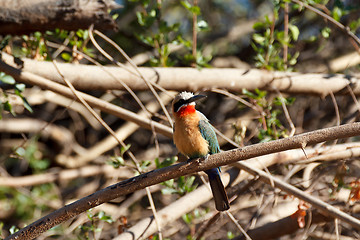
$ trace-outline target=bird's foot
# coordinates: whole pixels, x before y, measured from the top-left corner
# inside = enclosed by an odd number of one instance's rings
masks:
[[[190,162],[196,160],[197,163],[201,163],[207,160],[210,154],[206,154],[208,155],[198,158],[189,158],[187,161],[188,164]]]

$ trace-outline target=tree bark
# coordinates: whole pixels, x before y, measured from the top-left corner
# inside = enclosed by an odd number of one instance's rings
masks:
[[[114,29],[116,26],[114,21],[108,13],[108,9],[114,8],[116,4],[109,0],[25,0],[0,0],[0,34],[3,35],[10,34],[15,35],[26,34],[37,31],[43,32],[49,30],[53,30],[57,28],[68,30],[86,29],[93,23],[97,29],[103,30]]]

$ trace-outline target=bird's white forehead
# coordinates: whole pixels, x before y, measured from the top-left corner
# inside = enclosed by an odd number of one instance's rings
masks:
[[[186,100],[194,96],[194,94],[190,92],[182,91],[184,92],[179,93],[178,97],[180,98],[178,99],[182,99]]]

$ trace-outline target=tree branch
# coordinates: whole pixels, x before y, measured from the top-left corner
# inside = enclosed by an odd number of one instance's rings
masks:
[[[99,99],[90,95],[80,92],[78,92],[81,97],[91,106],[99,109],[110,114],[112,114],[127,121],[133,122],[147,129],[152,130],[152,127],[159,133],[169,137],[173,136],[172,135],[172,129],[169,127],[144,117],[139,116],[135,113],[110,103]],[[18,81],[26,84],[35,85],[40,87],[60,94],[69,98],[77,100],[69,88],[61,84],[57,83],[36,75],[11,66],[0,60],[0,70],[14,77]]]
[[[295,94],[304,93],[325,96],[332,92],[335,94],[348,94],[347,86],[350,86],[356,95],[360,95],[360,79],[354,76],[339,74],[326,74],[283,72],[272,72],[264,70],[252,69],[232,69],[228,68],[218,69],[211,69],[205,68],[200,70],[193,68],[154,68],[140,67],[139,70],[145,78],[156,83],[167,90],[184,91],[182,90],[196,91],[213,88],[219,88],[226,89],[237,92],[241,92],[244,88],[249,90],[260,89],[272,92],[275,88],[280,91]],[[104,73],[104,70],[96,66],[59,63],[58,65],[65,77],[73,84],[76,89],[83,90],[97,90],[124,89],[117,80]],[[26,59],[22,59],[23,63],[23,70],[33,73],[59,83],[62,83],[62,79],[58,75],[54,67],[51,62],[42,62]],[[132,90],[147,90],[147,86],[144,84],[142,79],[119,67],[103,67],[108,71],[119,79],[127,84]],[[2,56],[3,61],[14,67],[18,67],[10,55],[3,53]]]
[[[87,29],[92,24],[94,24],[96,28],[103,30],[115,29],[116,25],[115,23],[107,11],[112,8],[116,8],[115,2],[104,0],[97,1],[93,0],[59,0],[33,0],[29,1],[19,0],[0,0],[0,4],[2,7],[0,9],[0,34],[4,35],[9,34],[17,35],[22,34],[26,34],[37,31],[43,32],[47,30],[53,30],[56,28],[67,30]]]
[[[40,219],[5,239],[33,239],[54,226],[63,222],[89,209],[116,198],[164,181],[181,176],[233,163],[247,159],[272,153],[298,148],[303,148],[307,145],[328,141],[360,135],[360,123],[353,123],[319,130],[287,138],[264,143],[255,144],[238,149],[222,152],[218,154],[211,155],[206,159],[200,159],[189,162],[181,163],[164,168],[151,171],[118,183],[108,187],[68,205]],[[356,228],[360,229],[360,221],[338,210],[336,212],[332,206],[321,201],[317,199],[311,202],[315,206],[333,210],[329,212],[329,215],[347,222]],[[244,169],[251,173],[259,176],[266,181],[270,176],[258,170],[252,168],[247,164],[241,163]],[[272,181],[278,186],[280,186],[278,182],[273,177]],[[308,199],[314,198],[309,195],[306,195]]]

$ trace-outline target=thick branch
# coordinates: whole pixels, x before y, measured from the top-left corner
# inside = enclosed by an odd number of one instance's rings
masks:
[[[37,31],[43,32],[47,30],[53,30],[57,28],[68,30],[86,29],[92,24],[94,24],[96,28],[104,30],[113,29],[115,28],[115,23],[107,12],[109,8],[113,8],[116,3],[104,0],[99,1],[95,0],[31,0],[0,0],[0,34],[4,35],[9,34],[17,35],[26,34]]]
[[[360,135],[360,123],[354,123],[323,129],[287,138],[264,143],[255,144],[238,149],[222,152],[218,154],[211,155],[206,159],[200,159],[189,162],[181,163],[164,168],[155,170],[129,179],[110,186],[64,207],[40,219],[7,238],[8,240],[13,239],[33,239],[54,226],[63,222],[89,209],[111,200],[144,188],[170,179],[220,166],[255,157],[286,150],[304,147],[307,145],[341,138],[345,138]],[[339,214],[339,210],[334,210],[332,206],[324,203],[317,199],[311,202],[316,207],[321,203],[320,205],[332,210],[329,214],[335,218],[339,218],[357,228],[360,229],[360,221],[348,215]],[[262,174],[260,177],[265,180],[270,177]],[[254,172],[253,168],[250,171],[254,174],[260,174],[260,172]],[[314,198],[308,194],[307,199]],[[244,168],[248,168],[248,165],[243,165]]]
[[[245,88],[249,90],[260,89],[271,91],[277,90],[290,93],[299,94],[301,93],[325,96],[332,92],[335,94],[344,94],[348,93],[347,86],[350,86],[356,95],[360,95],[360,79],[353,76],[338,74],[313,74],[282,72],[270,72],[265,70],[251,69],[209,69],[205,68],[200,70],[193,68],[149,68],[143,67],[138,69],[146,78],[156,83],[167,90],[174,90],[181,91],[185,90],[194,91],[213,88],[222,88],[232,91],[241,92]],[[148,90],[147,86],[143,84],[143,80],[123,69],[118,67],[104,67],[105,71],[112,73],[110,74],[105,73],[104,70],[96,66],[68,64],[67,63],[59,64],[58,65],[65,77],[73,84],[76,89],[83,90],[96,90],[123,89],[122,85],[118,81],[124,81],[132,90]],[[60,78],[51,62],[42,62],[26,59],[21,59],[24,61],[23,70],[36,74],[57,82],[62,83],[62,79]],[[3,61],[15,67],[16,67],[12,57],[3,53]],[[111,77],[116,75],[118,79]]]

